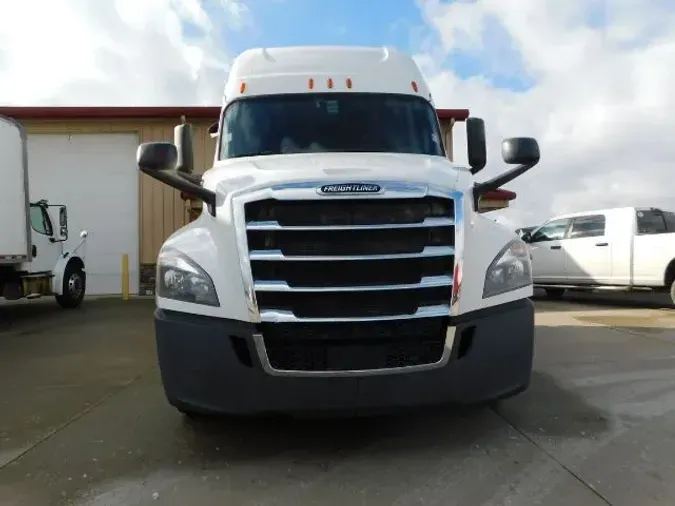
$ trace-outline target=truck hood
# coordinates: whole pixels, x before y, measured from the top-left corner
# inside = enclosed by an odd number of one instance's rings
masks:
[[[407,181],[419,183],[433,183],[452,189],[460,189],[467,184],[466,179],[470,174],[467,169],[454,165],[448,160],[442,157],[410,154],[370,153],[300,153],[296,154],[273,155],[234,159],[217,162],[213,168],[203,174],[203,186],[219,193],[228,193],[235,188],[260,187],[277,184],[303,181],[340,182],[390,181]]]

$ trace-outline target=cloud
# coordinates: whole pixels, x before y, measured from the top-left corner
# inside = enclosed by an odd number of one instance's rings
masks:
[[[503,170],[498,150],[501,137],[531,135],[539,138],[543,159],[537,167],[508,186],[519,194],[513,208],[495,215],[516,224],[535,224],[553,214],[606,207],[639,205],[675,208],[672,185],[675,151],[675,86],[675,11],[670,0],[567,0],[486,0],[443,2],[436,0],[419,0],[419,6],[430,28],[417,58],[429,80],[438,107],[467,107],[486,120],[490,162],[478,178],[487,178]],[[480,62],[480,75],[460,77],[437,62],[447,62],[455,54],[469,54]],[[506,74],[510,65],[530,82],[519,91],[496,86],[494,75]],[[456,138],[458,161],[465,162],[464,147],[465,138],[459,126]]]
[[[438,107],[469,107],[474,115],[486,118],[490,163],[478,178],[487,178],[505,169],[498,154],[501,137],[531,134],[540,140],[543,155],[540,165],[508,186],[519,194],[515,204],[498,218],[505,223],[534,224],[555,213],[622,205],[652,205],[675,209],[672,192],[675,122],[675,15],[671,0],[409,0],[416,1],[425,23],[410,19],[403,24],[417,53],[415,57],[429,79]],[[219,102],[230,61],[230,41],[244,47],[257,27],[250,12],[251,0],[24,0],[4,3],[0,39],[0,102],[17,105],[210,105]],[[458,124],[456,138],[458,161],[465,161],[463,131]],[[287,29],[299,31],[313,20],[296,15],[297,25]],[[343,36],[344,43],[354,43],[358,33],[353,29]],[[390,32],[401,33],[401,26],[392,26]]]
[[[111,0],[94,2],[87,0],[34,0],[22,2],[4,2],[3,19],[12,21],[0,27],[0,96],[5,104],[40,105],[119,105],[214,104],[221,95],[229,63],[224,29],[236,30],[251,24],[250,13],[242,2],[227,0],[204,2],[197,0]]]

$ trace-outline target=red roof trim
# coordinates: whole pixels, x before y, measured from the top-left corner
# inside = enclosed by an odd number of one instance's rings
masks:
[[[502,189],[493,190],[485,193],[483,197],[488,199],[503,200],[511,201],[516,199],[517,193],[507,190]]]
[[[2,106],[0,110],[0,114],[18,119],[94,119],[127,118],[140,119],[179,118],[183,115],[195,119],[213,119],[219,117],[220,107],[191,106],[183,107],[6,107]]]
[[[444,119],[453,119],[456,121],[465,121],[469,116],[469,109],[437,109],[437,113],[439,118],[443,120]]]
[[[219,117],[220,107],[216,106],[157,107],[30,107],[0,106],[0,114],[17,119],[105,119],[115,118],[122,119],[128,118],[141,119],[178,118],[183,115],[190,119],[206,119],[215,120]],[[455,121],[465,121],[469,115],[469,109],[436,109],[440,119],[455,119]]]

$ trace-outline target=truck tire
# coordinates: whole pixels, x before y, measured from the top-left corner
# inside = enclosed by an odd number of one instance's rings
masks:
[[[547,298],[553,300],[560,300],[562,299],[565,292],[565,288],[546,288],[545,291]]]
[[[675,304],[675,279],[671,282],[670,291],[670,296],[671,302],[674,306]]]
[[[74,262],[70,261],[66,267],[63,278],[62,294],[55,297],[59,305],[69,309],[78,307],[84,298],[86,285],[86,275],[83,269]]]

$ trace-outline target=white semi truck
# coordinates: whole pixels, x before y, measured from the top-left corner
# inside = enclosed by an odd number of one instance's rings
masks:
[[[61,307],[72,308],[79,306],[85,294],[86,277],[83,258],[78,253],[86,242],[87,232],[81,231],[79,245],[71,251],[64,249],[64,245],[68,238],[68,222],[66,206],[50,204],[47,200],[31,201],[29,195],[27,141],[23,127],[11,118],[0,116],[0,169],[1,173],[0,198],[0,296],[7,300],[17,300],[23,298],[37,298],[47,295],[54,295]]]
[[[428,87],[413,59],[390,48],[295,47],[247,50],[231,66],[220,117],[213,168],[194,175],[190,124],[177,125],[174,143],[146,143],[137,148],[139,170],[205,203],[200,217],[171,235],[158,255],[155,322],[158,357],[165,393],[170,403],[186,415],[205,413],[248,414],[278,412],[387,409],[448,402],[480,402],[511,396],[527,388],[532,371],[534,331],[531,264],[527,247],[512,231],[477,213],[478,198],[536,166],[541,155],[535,138],[511,138],[502,142],[503,161],[517,166],[498,177],[478,183],[473,178],[487,163],[483,120],[470,117],[467,124],[469,169],[447,160],[440,127]]]

